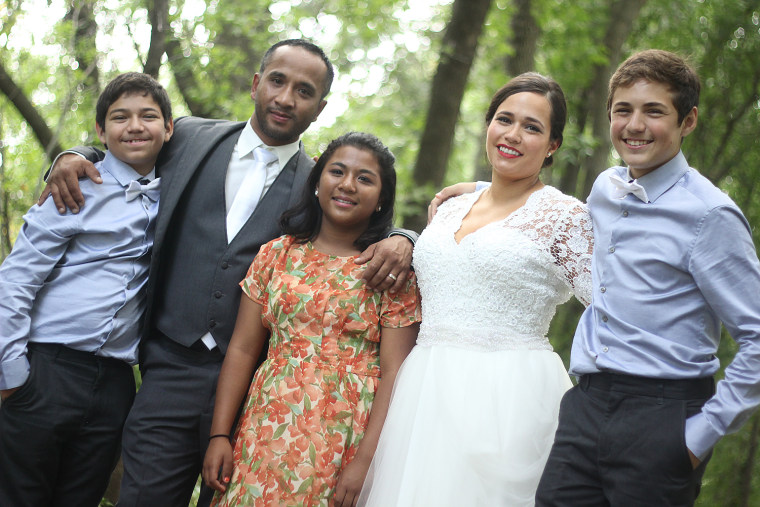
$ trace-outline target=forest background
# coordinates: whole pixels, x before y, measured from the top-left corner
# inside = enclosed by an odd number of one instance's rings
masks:
[[[424,227],[426,205],[439,187],[458,181],[491,178],[485,154],[483,116],[492,93],[512,76],[531,69],[550,75],[564,87],[570,110],[564,141],[552,168],[544,169],[542,180],[584,200],[597,173],[619,161],[609,141],[606,101],[607,81],[617,65],[634,51],[649,48],[669,49],[688,57],[700,73],[703,85],[697,130],[684,141],[683,149],[690,163],[728,193],[744,211],[755,232],[760,221],[760,200],[754,196],[760,177],[760,1],[737,0],[325,0],[72,0],[0,0],[0,260],[8,254],[26,211],[42,190],[42,177],[52,158],[67,146],[98,143],[94,131],[94,103],[105,82],[120,72],[135,70],[156,75],[171,93],[175,114],[246,120],[253,110],[249,87],[264,51],[278,39],[306,36],[324,48],[336,66],[337,76],[326,110],[302,138],[308,153],[319,154],[329,140],[351,129],[376,133],[396,153],[399,177],[397,223],[419,231]],[[698,506],[760,506],[760,465],[757,458],[760,415],[755,414],[739,433],[720,441],[706,474]],[[550,339],[567,364],[572,333],[582,307],[574,301],[562,306],[552,325]],[[736,352],[736,344],[726,334],[718,354],[724,366]]]

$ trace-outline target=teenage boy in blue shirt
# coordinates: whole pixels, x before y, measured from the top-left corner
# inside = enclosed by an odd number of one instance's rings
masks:
[[[29,209],[13,250],[0,267],[0,499],[0,505],[98,506],[119,456],[122,428],[136,391],[131,365],[136,363],[158,202],[160,179],[155,177],[154,165],[159,152],[174,131],[169,96],[157,81],[145,74],[127,72],[108,83],[96,105],[96,132],[109,151],[98,167],[104,183],[80,182],[90,206],[77,213],[60,216],[52,200]]]
[[[748,222],[734,202],[688,164],[680,148],[682,139],[696,128],[700,85],[696,72],[681,58],[667,51],[649,50],[635,54],[621,64],[610,81],[608,102],[611,142],[628,167],[612,167],[598,176],[588,200],[594,228],[595,247],[592,264],[593,300],[580,319],[572,347],[570,370],[580,382],[563,397],[555,441],[537,492],[537,506],[615,505],[636,506],[694,505],[702,476],[713,447],[723,436],[740,428],[760,402],[760,268]],[[716,356],[722,323],[740,348],[725,370],[725,379],[714,386],[713,376],[721,366]]]

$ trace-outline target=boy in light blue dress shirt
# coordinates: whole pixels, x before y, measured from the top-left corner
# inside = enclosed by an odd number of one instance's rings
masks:
[[[694,505],[701,479],[713,447],[723,435],[738,430],[760,403],[760,267],[747,220],[733,201],[688,164],[680,148],[682,139],[696,128],[700,83],[696,73],[680,57],[665,51],[647,50],[629,57],[611,78],[608,105],[611,141],[628,167],[612,167],[598,176],[588,200],[594,228],[595,247],[592,264],[593,300],[582,316],[573,341],[570,370],[580,382],[563,397],[555,441],[538,489],[537,506],[619,505],[638,506]],[[714,386],[713,377],[720,365],[716,356],[722,323],[740,348],[725,370],[725,379]]]
[[[136,390],[131,365],[136,363],[158,202],[160,179],[155,177],[154,165],[159,152],[174,131],[169,96],[157,81],[145,74],[127,72],[109,82],[96,105],[96,132],[109,151],[98,167],[104,183],[80,182],[89,205],[77,214],[59,215],[52,200],[29,210],[12,252],[0,267],[0,477],[0,505],[98,506],[119,456],[121,432]]]

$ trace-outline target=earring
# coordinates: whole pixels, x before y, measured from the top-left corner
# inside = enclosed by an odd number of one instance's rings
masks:
[[[547,158],[552,156],[552,152],[548,152],[547,154]]]
[[[382,208],[381,204],[380,206],[379,204],[376,210],[376,212],[380,212]]]
[[[315,189],[314,194],[316,196],[318,196],[318,189]]]

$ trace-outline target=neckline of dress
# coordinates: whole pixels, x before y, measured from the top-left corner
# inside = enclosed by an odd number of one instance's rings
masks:
[[[319,250],[314,246],[313,242],[309,240],[304,245],[307,251],[316,254],[320,256],[325,257],[332,259],[340,259],[352,261],[359,255],[342,256],[330,254],[323,252]]]
[[[470,202],[468,207],[460,217],[458,223],[458,227],[454,231],[451,237],[454,242],[457,246],[461,245],[466,239],[482,230],[490,227],[496,224],[500,224],[505,223],[525,209],[535,196],[542,193],[549,188],[555,188],[545,184],[540,189],[536,190],[529,195],[524,203],[506,216],[506,217],[487,223],[464,236],[457,243],[456,236],[457,232],[461,229],[462,225],[464,219],[481,197],[487,188],[481,190],[475,193],[475,197]]]

